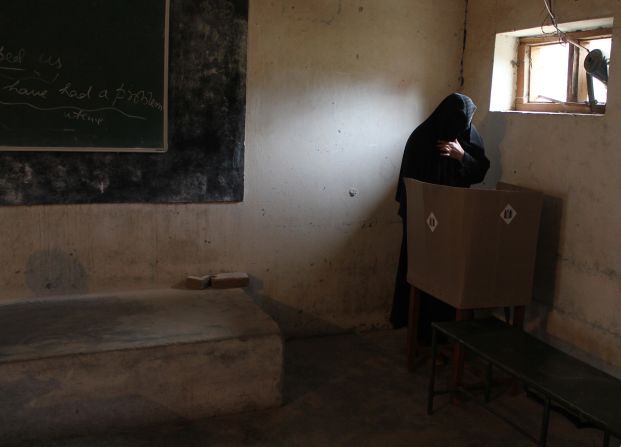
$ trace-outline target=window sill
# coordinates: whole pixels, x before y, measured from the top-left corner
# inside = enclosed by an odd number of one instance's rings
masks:
[[[587,112],[589,113],[577,112],[564,112],[542,111],[537,111],[515,110],[490,110],[491,113],[498,113],[520,115],[536,115],[559,116],[573,116],[588,117],[586,116],[595,117],[603,117],[606,115],[603,113],[595,113]]]
[[[515,111],[524,112],[541,112],[545,113],[568,114],[602,115],[605,114],[606,106],[605,104],[601,105],[597,105],[592,107],[583,103],[517,103],[515,107]]]

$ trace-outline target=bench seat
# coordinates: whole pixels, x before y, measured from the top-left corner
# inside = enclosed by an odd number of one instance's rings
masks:
[[[547,400],[547,408],[552,403],[563,407],[581,419],[604,431],[606,446],[611,435],[621,439],[621,380],[605,373],[555,348],[532,336],[495,318],[441,323],[433,323],[432,327],[476,354],[490,364],[503,370],[521,381]],[[432,376],[430,391],[429,409],[431,412],[434,393]],[[539,445],[545,445],[545,436],[541,436]],[[543,428],[542,435],[547,434],[547,427]]]

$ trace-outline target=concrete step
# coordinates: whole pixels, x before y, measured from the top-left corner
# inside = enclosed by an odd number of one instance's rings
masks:
[[[64,298],[50,298],[0,305],[0,443],[24,439],[44,438],[179,420],[196,419],[222,414],[269,408],[280,404],[283,360],[283,345],[278,326],[239,289],[198,291],[157,290]]]

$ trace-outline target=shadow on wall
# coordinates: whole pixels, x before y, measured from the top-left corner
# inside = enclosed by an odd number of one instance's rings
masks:
[[[282,249],[281,258],[271,265],[264,275],[250,275],[250,285],[245,291],[262,309],[278,322],[286,338],[341,333],[374,328],[387,328],[397,266],[401,228],[396,211],[393,189],[374,208],[352,220],[330,224],[324,231],[326,238],[323,242],[304,249],[306,253],[303,260],[290,262],[296,257]],[[307,238],[309,223],[299,229],[301,239]],[[292,251],[300,248],[291,246]]]
[[[47,296],[81,294],[88,292],[88,275],[85,268],[80,261],[76,259],[73,253],[67,253],[57,249],[51,249],[52,250],[39,251],[32,254],[28,259],[26,271],[26,283],[35,296]]]
[[[491,163],[490,168],[483,183],[484,186],[493,188],[502,177],[500,146],[505,136],[507,123],[504,114],[500,113],[488,112],[477,127],[483,138],[487,156]]]
[[[553,308],[557,292],[557,273],[559,250],[561,240],[563,216],[563,207],[564,199],[548,195],[544,195],[542,209],[535,266],[533,286],[533,302],[528,309],[528,323],[529,329],[543,338],[547,337],[548,319]]]
[[[535,267],[533,289],[533,297],[536,301],[549,306],[553,305],[556,294],[556,277],[558,258],[562,227],[563,207],[563,199],[544,194],[542,209],[538,241],[537,254],[535,262]]]
[[[266,313],[277,322],[282,332],[286,338],[294,338],[318,335],[340,334],[342,333],[351,332],[351,328],[345,328],[337,325],[301,309],[297,309],[267,296],[264,291],[264,283],[261,279],[251,275],[249,288],[243,289],[249,297]]]

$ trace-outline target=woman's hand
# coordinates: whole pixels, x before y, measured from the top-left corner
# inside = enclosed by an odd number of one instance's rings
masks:
[[[439,152],[439,155],[445,157],[452,158],[459,161],[462,161],[464,156],[464,151],[457,139],[453,141],[438,140],[436,146]]]

